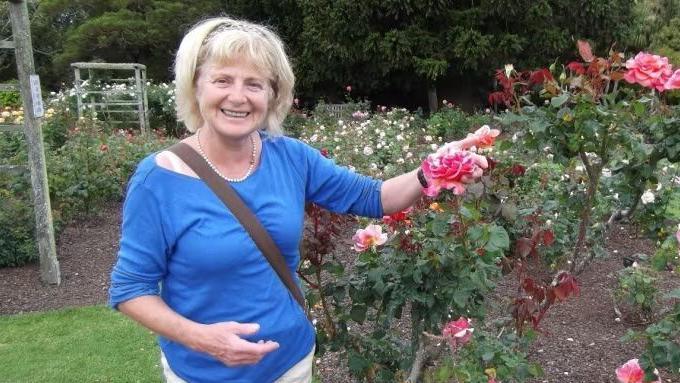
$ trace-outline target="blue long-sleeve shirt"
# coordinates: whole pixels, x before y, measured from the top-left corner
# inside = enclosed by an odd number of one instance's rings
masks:
[[[302,310],[239,222],[202,180],[157,166],[154,153],[141,161],[130,181],[124,206],[120,251],[111,276],[110,303],[115,309],[119,303],[144,295],[159,295],[174,310],[188,319],[205,324],[227,321],[260,323],[260,331],[247,339],[277,341],[281,347],[265,356],[257,365],[242,367],[228,367],[206,354],[196,352],[176,342],[160,337],[159,343],[173,371],[188,382],[270,382],[275,380],[309,353],[314,343],[314,330]],[[316,150],[299,141],[287,137],[273,138],[264,134],[259,167],[242,183],[230,183],[274,239],[294,276],[300,259],[299,248],[303,227],[305,201],[314,202],[333,211],[375,217],[382,217],[380,194],[381,182],[353,173],[325,158]]]

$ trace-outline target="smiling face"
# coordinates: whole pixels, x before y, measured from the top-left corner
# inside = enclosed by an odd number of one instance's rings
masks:
[[[270,97],[272,91],[267,77],[247,62],[241,61],[232,61],[225,64],[213,63],[207,63],[201,66],[196,83],[196,96],[200,112],[204,122],[202,127],[213,131],[224,137],[237,138],[243,138],[259,128],[267,116]]]

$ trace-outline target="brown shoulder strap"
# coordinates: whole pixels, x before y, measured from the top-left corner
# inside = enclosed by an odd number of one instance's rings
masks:
[[[191,147],[185,143],[179,142],[168,149],[181,159],[204,181],[234,215],[246,230],[257,246],[266,258],[281,280],[302,308],[305,309],[304,299],[300,289],[293,279],[291,272],[278,248],[269,234],[249,208],[245,204],[231,186],[212,169],[208,166],[205,160]]]

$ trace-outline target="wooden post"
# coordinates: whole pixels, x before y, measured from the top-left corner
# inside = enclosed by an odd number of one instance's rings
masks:
[[[148,98],[146,87],[147,80],[146,73],[146,69],[142,67],[141,74],[141,82],[142,88],[141,90],[143,94],[143,107],[145,123],[146,127],[149,129],[151,128],[149,119],[149,115]]]
[[[48,283],[57,285],[61,283],[59,264],[57,258],[50,202],[43,142],[41,128],[41,119],[33,114],[33,102],[29,79],[30,75],[35,74],[27,6],[25,1],[13,0],[10,3],[10,13],[15,50],[17,69],[25,117],[24,130],[27,142],[28,152],[28,160],[30,168],[36,224],[36,235],[40,258],[40,273],[42,280]]]
[[[142,135],[147,136],[147,128],[145,119],[144,100],[143,95],[141,75],[139,66],[135,66],[135,81],[136,91],[138,106],[138,115],[140,128]]]
[[[84,116],[83,115],[83,107],[81,87],[81,82],[80,69],[76,67],[74,72],[75,74],[74,85],[76,90],[77,106],[78,117],[79,119]]]

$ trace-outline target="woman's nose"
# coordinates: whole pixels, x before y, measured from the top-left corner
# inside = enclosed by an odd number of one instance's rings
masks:
[[[247,99],[245,93],[246,89],[244,84],[237,84],[239,83],[235,84],[231,87],[229,89],[228,96],[227,94],[228,98],[231,102],[237,103],[241,103],[246,102]]]

